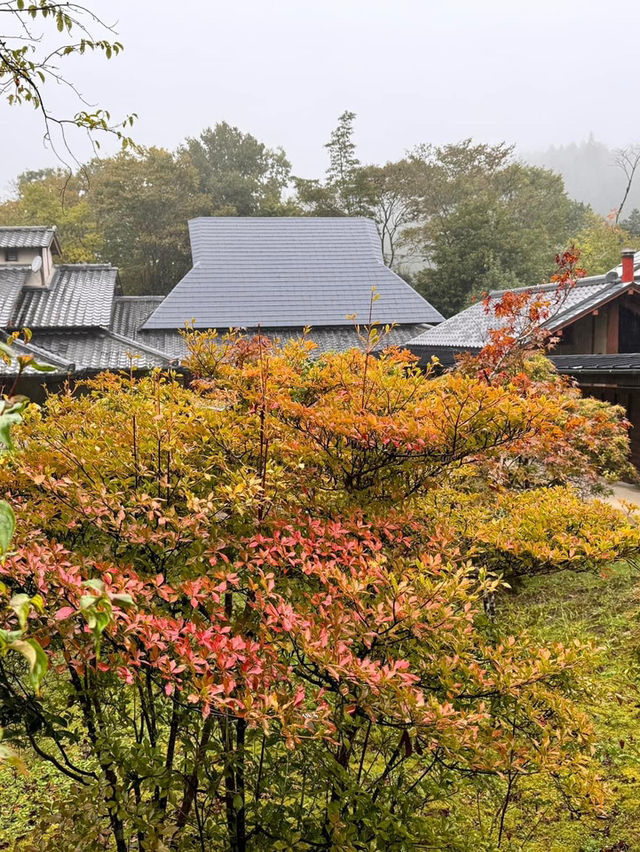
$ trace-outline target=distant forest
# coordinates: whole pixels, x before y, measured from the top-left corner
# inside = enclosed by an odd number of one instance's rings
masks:
[[[596,213],[606,216],[618,207],[624,195],[627,180],[623,171],[616,163],[618,151],[595,139],[593,134],[585,141],[562,146],[552,146],[544,151],[530,152],[521,152],[522,159],[531,164],[549,169],[560,174],[563,178],[566,191],[571,198],[591,206]],[[640,179],[633,183],[623,211],[623,217],[628,216],[634,208],[640,208]]]
[[[249,133],[221,121],[172,151],[152,146],[90,161],[73,173],[52,169],[26,172],[16,177],[12,198],[0,204],[0,225],[57,225],[65,262],[109,262],[119,267],[123,289],[127,294],[168,293],[192,265],[187,222],[196,216],[367,216],[377,223],[385,262],[448,317],[487,291],[534,285],[547,281],[555,270],[555,257],[571,244],[581,251],[581,264],[589,274],[600,274],[618,264],[623,245],[640,239],[640,173],[617,223],[609,214],[625,195],[625,174],[615,163],[615,153],[594,140],[522,158],[507,143],[489,145],[469,139],[441,146],[425,143],[409,150],[401,160],[379,164],[362,163],[353,139],[356,114],[343,112],[324,146],[328,159],[325,173],[312,180],[296,177],[283,148],[270,148]]]

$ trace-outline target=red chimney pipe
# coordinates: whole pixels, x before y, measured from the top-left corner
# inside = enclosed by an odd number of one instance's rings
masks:
[[[631,249],[626,249],[622,251],[622,270],[621,283],[633,283],[635,276],[635,250]]]

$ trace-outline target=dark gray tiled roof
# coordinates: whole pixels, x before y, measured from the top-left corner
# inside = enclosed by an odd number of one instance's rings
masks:
[[[12,327],[27,327],[33,330],[47,328],[65,328],[108,327],[111,319],[113,298],[115,293],[117,278],[117,268],[106,265],[83,265],[57,266],[51,283],[47,288],[30,287],[23,290],[22,298],[12,318]]]
[[[144,325],[145,330],[180,328],[192,320],[201,328],[338,326],[351,324],[346,315],[356,313],[362,323],[369,315],[372,286],[379,295],[373,306],[373,319],[386,323],[436,323],[443,317],[411,287],[384,265],[375,223],[365,218],[343,218],[285,217],[259,218],[221,217],[196,219],[189,222],[194,266],[156,309]]]
[[[410,341],[412,349],[440,347],[451,347],[465,349],[480,348],[486,344],[490,328],[500,328],[504,321],[498,318],[491,312],[487,313],[483,303],[479,301],[437,326]],[[607,282],[604,276],[580,279],[573,288],[566,292],[561,302],[551,308],[552,315],[545,325],[550,329],[555,328],[575,318],[584,310],[588,310],[618,292],[613,288],[620,288],[620,292],[630,285]],[[544,285],[543,287],[521,288],[512,292],[529,290],[533,293],[552,293],[557,289],[557,285]],[[505,291],[494,291],[489,295],[496,300],[503,296]]]
[[[56,234],[56,229],[53,227],[35,226],[30,227],[14,226],[0,226],[0,249],[11,248],[44,248],[50,246],[54,239]]]
[[[38,363],[56,367],[56,375],[65,374],[69,372],[71,366],[63,357],[57,357],[52,353],[41,348],[32,342],[28,344],[17,341],[11,345],[12,350],[16,356],[23,355],[31,355]],[[13,376],[17,374],[18,370],[18,365],[14,357],[9,365],[0,359],[0,376]],[[6,336],[0,331],[0,340],[6,341]],[[45,376],[52,376],[52,372],[42,373],[43,381]],[[33,374],[33,370],[27,369],[27,374]]]
[[[447,369],[456,365],[458,356],[468,352],[475,354],[479,352],[481,347],[459,347],[439,346],[417,347],[412,341],[408,341],[406,346],[412,353],[418,357],[420,366],[426,366],[431,362],[432,358],[437,358],[440,366]]]
[[[113,309],[110,327],[112,331],[127,337],[135,337],[145,321],[163,300],[163,296],[115,296],[113,303]]]
[[[575,374],[583,372],[634,371],[640,371],[640,353],[619,353],[615,354],[561,355],[550,357],[560,373],[570,373]]]
[[[32,343],[60,361],[73,365],[76,372],[107,370],[128,370],[132,365],[134,369],[148,369],[158,366],[167,366],[170,360],[164,353],[156,351],[137,342],[103,329],[89,329],[84,331],[42,332],[34,334]]]
[[[306,337],[318,346],[312,353],[312,357],[331,351],[342,351],[363,345],[354,326],[330,326],[309,329]],[[187,356],[187,346],[184,336],[177,330],[161,330],[149,332],[142,330],[135,337],[136,341],[145,344],[163,352],[172,360],[180,362]],[[395,346],[403,347],[408,341],[425,328],[423,323],[393,327],[382,339],[377,349]],[[280,329],[263,329],[259,332],[266,337],[285,343],[290,340],[304,336],[304,328],[282,328]],[[245,334],[252,335],[256,334],[257,330],[247,330]],[[219,335],[223,336],[224,330]]]
[[[27,277],[30,272],[30,268],[25,266],[0,266],[0,327],[6,327],[9,323],[15,307],[21,293],[23,285]]]

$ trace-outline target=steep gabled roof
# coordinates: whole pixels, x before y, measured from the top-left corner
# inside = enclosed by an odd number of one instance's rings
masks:
[[[56,227],[34,226],[0,226],[0,249],[13,248],[26,248],[30,249],[39,248],[46,248],[51,246],[54,253],[60,254],[60,247],[57,240],[56,231]]]
[[[373,305],[373,319],[383,323],[436,323],[443,319],[440,313],[384,264],[375,222],[364,218],[341,218],[285,217],[259,218],[221,217],[190,220],[189,226],[194,266],[149,317],[143,326],[144,330],[180,328],[193,319],[197,328],[250,328],[343,326],[352,324],[347,316],[355,313],[362,323],[368,319],[373,287],[379,296]]]
[[[79,264],[56,267],[52,281],[48,287],[25,287],[22,292],[22,298],[12,316],[11,326],[17,328],[27,327],[32,330],[50,328],[67,328],[108,327],[111,319],[112,306],[117,282],[117,268],[106,265]]]

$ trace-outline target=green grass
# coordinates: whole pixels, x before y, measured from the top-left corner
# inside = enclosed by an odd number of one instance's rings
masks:
[[[575,638],[596,644],[600,649],[587,674],[587,689],[578,701],[591,718],[597,734],[595,758],[608,796],[605,814],[598,817],[573,818],[561,809],[545,816],[526,846],[512,845],[512,849],[525,849],[540,852],[551,850],[580,852],[640,852],[640,627],[637,571],[628,565],[615,565],[604,576],[568,573],[528,581],[518,592],[503,599],[500,616],[513,625],[514,630],[525,625],[541,642],[556,641],[568,642]]]

